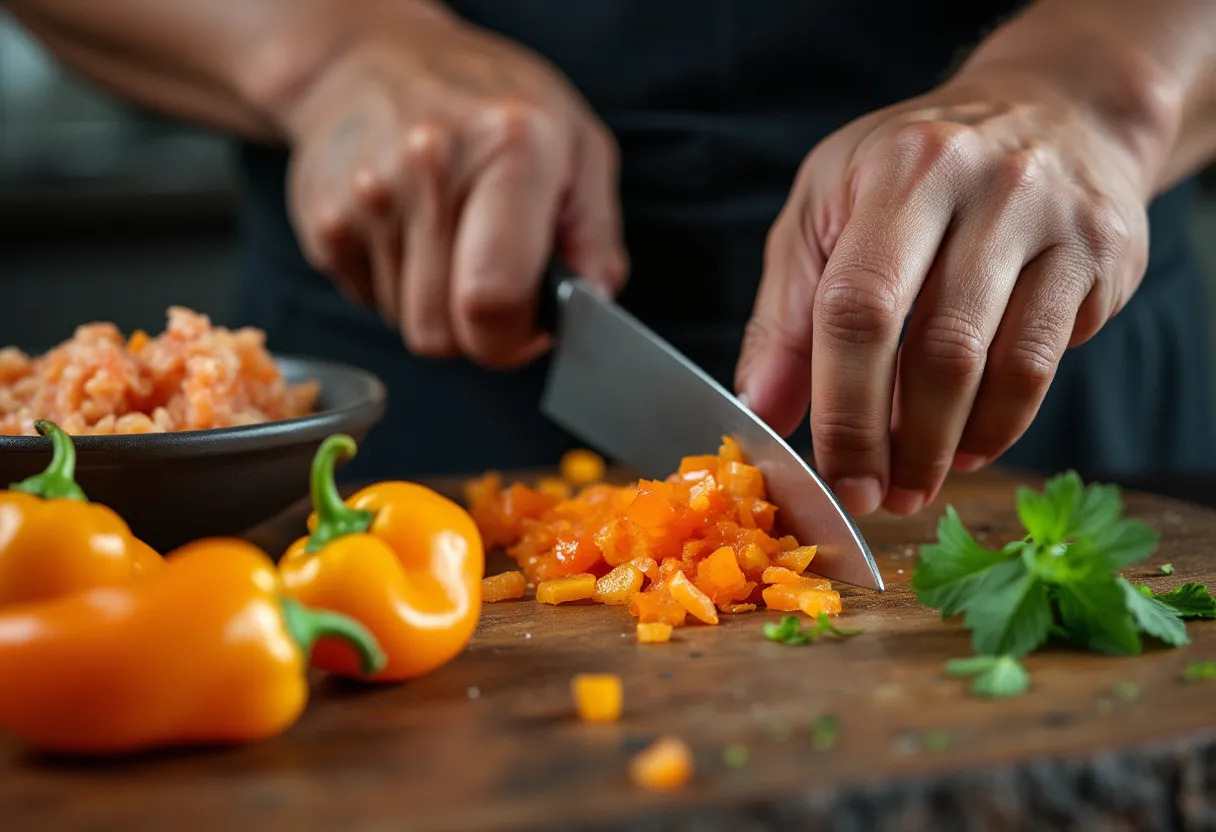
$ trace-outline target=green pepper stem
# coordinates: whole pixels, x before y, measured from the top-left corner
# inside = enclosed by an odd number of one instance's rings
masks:
[[[310,491],[312,503],[317,516],[317,525],[306,546],[306,552],[315,553],[336,538],[348,534],[366,532],[374,518],[372,512],[352,508],[345,504],[338,491],[334,475],[337,460],[354,458],[358,447],[351,436],[337,433],[326,438],[319,447],[313,461],[310,478]]]
[[[311,654],[312,649],[317,640],[324,637],[336,638],[348,644],[357,654],[360,660],[363,675],[372,675],[382,670],[386,664],[386,657],[374,636],[361,624],[351,618],[336,612],[309,608],[290,598],[284,597],[280,599],[286,628],[306,657]]]
[[[69,435],[52,422],[45,420],[37,420],[34,427],[39,434],[50,439],[52,446],[52,458],[46,469],[42,472],[10,486],[11,490],[32,494],[45,499],[67,499],[87,502],[87,497],[74,479],[76,463],[76,455],[73,443]]]

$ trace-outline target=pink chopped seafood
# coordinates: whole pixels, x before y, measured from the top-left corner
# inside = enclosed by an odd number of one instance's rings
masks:
[[[165,332],[155,338],[138,331],[127,340],[113,323],[90,323],[77,328],[73,337],[43,355],[32,358],[14,347],[0,348],[0,435],[34,435],[34,421],[49,418],[70,434],[120,434],[180,431],[246,425],[298,417],[313,412],[318,390],[315,381],[288,386],[265,348],[265,333],[253,328],[229,329],[213,326],[208,317],[181,307],[171,307]]]

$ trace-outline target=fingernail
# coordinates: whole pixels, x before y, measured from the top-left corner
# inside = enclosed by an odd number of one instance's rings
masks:
[[[878,508],[882,500],[882,491],[879,481],[874,477],[844,477],[837,481],[834,490],[837,496],[854,515],[868,515]]]
[[[955,454],[952,466],[955,471],[966,473],[974,472],[985,466],[988,462],[988,458],[982,455],[976,454],[959,452]]]
[[[750,395],[746,391],[742,391],[736,395],[737,400],[746,408],[750,409]]]
[[[887,510],[895,514],[906,516],[913,514],[921,509],[927,501],[927,496],[925,492],[919,490],[900,488],[892,488],[889,492],[884,505]]]

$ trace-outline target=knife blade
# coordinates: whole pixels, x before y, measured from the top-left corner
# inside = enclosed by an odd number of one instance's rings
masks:
[[[812,570],[829,579],[883,591],[885,586],[870,550],[855,523],[823,480],[782,438],[704,371],[614,302],[600,296],[579,278],[555,266],[550,272],[541,304],[540,323],[554,335],[554,348],[540,410],[551,419],[593,447],[649,478],[663,478],[678,468],[682,456],[709,453],[719,445],[723,436],[731,436],[764,476],[770,501],[778,506],[782,526],[802,542],[818,545]]]

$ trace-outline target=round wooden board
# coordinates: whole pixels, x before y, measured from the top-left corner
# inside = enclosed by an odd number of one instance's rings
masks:
[[[1184,683],[1183,668],[1194,659],[1216,659],[1216,621],[1191,624],[1191,646],[1120,659],[1054,649],[1028,658],[1033,688],[1022,698],[993,702],[972,697],[965,682],[942,676],[945,660],[970,654],[966,633],[916,604],[906,586],[919,544],[930,539],[945,502],[954,502],[966,524],[993,545],[1018,535],[1011,478],[991,473],[953,480],[937,504],[910,521],[881,517],[862,523],[890,589],[884,595],[846,588],[843,623],[866,631],[852,640],[790,648],[761,638],[762,613],[730,617],[720,626],[682,628],[669,645],[636,645],[631,617],[620,607],[545,607],[529,600],[488,605],[478,635],[468,650],[448,667],[406,685],[374,689],[319,679],[305,718],[281,738],[251,746],[84,764],[43,761],[0,739],[0,829],[348,830],[737,829],[870,829],[1216,828],[1216,683]],[[1216,513],[1190,505],[1131,494],[1128,511],[1162,531],[1162,545],[1152,564],[1131,574],[1160,589],[1193,579],[1216,585]],[[680,735],[694,748],[698,770],[690,787],[676,794],[658,797],[631,787],[625,774],[629,755],[662,734]],[[583,726],[573,716],[569,685],[573,673],[616,672],[624,679],[627,713],[616,726]],[[277,550],[299,529],[299,514],[259,530],[253,539]],[[815,749],[810,727],[821,714],[838,718],[839,734],[832,749]],[[747,764],[730,768],[722,756],[729,744],[747,748]],[[1165,561],[1175,565],[1173,577],[1149,576]]]

